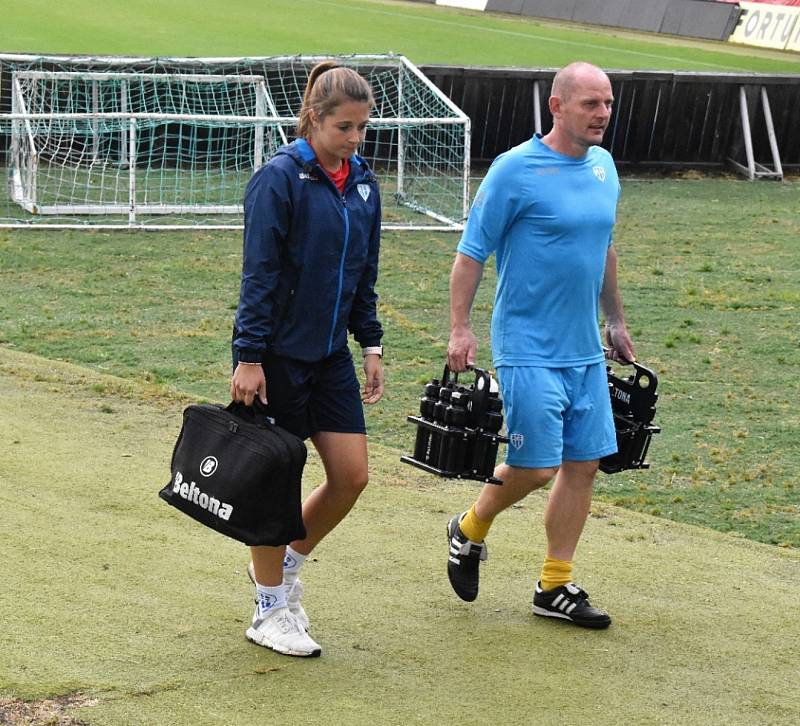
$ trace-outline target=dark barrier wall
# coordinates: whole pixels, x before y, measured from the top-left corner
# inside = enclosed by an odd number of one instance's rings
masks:
[[[740,12],[738,6],[728,6],[724,4],[710,3],[694,0],[672,0],[666,9],[660,32],[666,34],[721,40],[727,40],[735,25]]]
[[[498,12],[616,27],[725,41],[734,27],[740,11],[738,6],[701,0],[488,0],[486,11]]]
[[[755,158],[758,162],[771,164],[771,155],[763,111],[759,105],[762,85],[767,89],[781,160],[784,167],[800,168],[800,135],[795,131],[800,114],[800,75],[774,76],[633,71],[609,71],[615,98],[614,114],[603,143],[621,167],[659,169],[725,167],[730,156],[740,162],[745,158],[740,109],[740,88],[744,88],[748,104]],[[552,126],[548,100],[554,69],[500,69],[423,66],[422,71],[472,119],[471,155],[475,166],[487,164],[500,153],[531,137],[535,128],[535,107],[534,90],[538,82],[538,103],[541,110],[542,130],[545,134]]]
[[[671,0],[650,0],[643,2],[640,0],[626,0],[626,8],[623,17],[625,23],[623,27],[636,30],[655,32],[660,32],[666,9]]]
[[[552,19],[571,20],[578,0],[524,0],[521,10],[521,14]],[[486,11],[492,11],[493,0],[488,1]]]
[[[625,27],[627,18],[634,14],[629,6],[628,0],[605,0],[601,2],[586,2],[585,0],[576,2],[572,20],[583,23],[617,27]],[[648,3],[638,3],[643,6]]]
[[[486,9],[495,12],[517,14],[521,14],[523,3],[524,5],[524,0],[490,0]],[[493,7],[488,7],[488,5],[492,5]]]

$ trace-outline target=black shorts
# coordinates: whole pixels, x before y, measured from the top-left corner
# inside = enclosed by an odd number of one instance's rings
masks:
[[[344,347],[323,360],[311,363],[266,353],[261,361],[265,373],[268,404],[265,411],[279,426],[304,439],[320,431],[366,434],[366,428],[360,389],[349,347]]]

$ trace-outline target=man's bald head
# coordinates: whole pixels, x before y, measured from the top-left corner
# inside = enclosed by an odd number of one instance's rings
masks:
[[[589,82],[595,82],[601,79],[609,80],[604,71],[595,65],[582,61],[578,61],[565,66],[556,73],[552,85],[551,95],[567,101],[577,88]]]
[[[610,78],[599,68],[587,62],[574,62],[561,69],[554,78],[548,104],[553,120],[553,128],[543,139],[544,143],[557,152],[576,157],[584,155],[589,147],[600,144],[610,120],[614,98]]]

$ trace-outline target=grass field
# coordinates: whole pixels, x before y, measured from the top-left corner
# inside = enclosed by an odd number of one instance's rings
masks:
[[[599,495],[607,501],[680,521],[704,525],[773,544],[800,547],[796,476],[800,458],[796,443],[800,421],[795,404],[800,398],[800,336],[798,329],[800,263],[797,183],[755,184],[727,179],[641,181],[625,180],[616,236],[620,257],[620,275],[629,323],[640,359],[655,369],[661,380],[658,422],[664,429],[652,443],[653,470],[600,477]],[[31,232],[0,231],[0,264],[4,293],[0,310],[0,343],[39,355],[67,360],[102,371],[220,401],[227,395],[229,331],[236,302],[242,245],[239,233],[165,233]],[[442,368],[448,333],[448,275],[457,236],[429,233],[389,233],[384,238],[379,289],[386,333],[388,390],[384,400],[368,414],[374,440],[401,453],[409,449],[413,431],[404,416],[415,412],[423,384]],[[494,275],[491,268],[477,299],[474,316],[481,339],[481,363],[488,364],[488,329]]]
[[[416,63],[542,67],[558,67],[581,57],[604,68],[717,71],[800,72],[800,54],[774,52],[725,44],[564,25],[514,16],[479,13],[418,3],[383,0],[275,0],[263,4],[234,0],[222,4],[184,0],[156,4],[149,0],[112,0],[99,6],[94,0],[66,0],[57,4],[46,0],[30,0],[24,3],[4,3],[1,52],[72,53],[161,56],[248,56],[347,53],[403,53]]]
[[[183,405],[195,399],[225,400],[229,373],[228,343],[241,263],[240,234],[207,232],[131,233],[0,231],[0,582],[0,724],[144,726],[264,724],[508,725],[793,724],[800,722],[800,696],[794,687],[800,646],[800,522],[796,473],[800,465],[799,184],[686,178],[624,181],[617,233],[623,294],[639,357],[660,375],[660,395],[651,470],[599,477],[598,494],[578,554],[578,579],[615,618],[609,631],[588,633],[531,617],[529,600],[544,546],[541,517],[547,494],[537,492],[496,523],[478,601],[470,606],[454,599],[444,576],[444,522],[476,496],[476,484],[440,480],[398,463],[414,434],[404,415],[415,412],[420,388],[443,364],[447,335],[447,276],[457,236],[427,232],[385,235],[379,289],[386,333],[388,394],[369,411],[371,484],[351,516],[316,552],[306,569],[307,605],[325,656],[312,663],[283,658],[246,643],[242,634],[252,606],[244,547],[201,529],[159,501]],[[412,3],[373,0],[243,3],[69,2],[30,1],[3,8],[1,51],[203,56],[396,51],[418,62],[555,67],[578,57],[612,68],[798,72],[799,56],[479,14]],[[493,274],[490,266],[474,308],[482,362],[487,362]],[[308,490],[322,474],[312,453],[305,482]]]
[[[167,479],[167,462],[185,399],[154,387],[0,348],[0,441],[8,455],[0,472],[0,540],[4,544],[0,570],[0,723],[16,726],[255,726],[269,722],[314,726],[441,726],[552,726],[581,723],[597,726],[668,724],[794,725],[800,712],[800,694],[793,686],[800,635],[795,613],[800,590],[800,554],[596,503],[581,544],[579,575],[597,603],[611,608],[615,621],[607,631],[585,632],[530,615],[534,565],[544,548],[541,518],[545,495],[532,495],[495,524],[478,602],[466,605],[453,597],[444,573],[447,514],[474,494],[474,485],[418,477],[415,470],[397,465],[396,452],[375,443],[371,450],[373,481],[346,524],[325,540],[305,567],[306,605],[324,656],[312,662],[278,656],[246,642],[243,633],[253,605],[244,547],[201,528],[162,503],[155,494]],[[307,485],[320,477],[319,461],[312,455],[307,472]]]

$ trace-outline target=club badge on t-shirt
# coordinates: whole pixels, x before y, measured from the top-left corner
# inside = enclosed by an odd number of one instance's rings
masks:
[[[357,187],[358,192],[365,202],[368,200],[370,193],[370,188],[368,184],[358,184]]]

